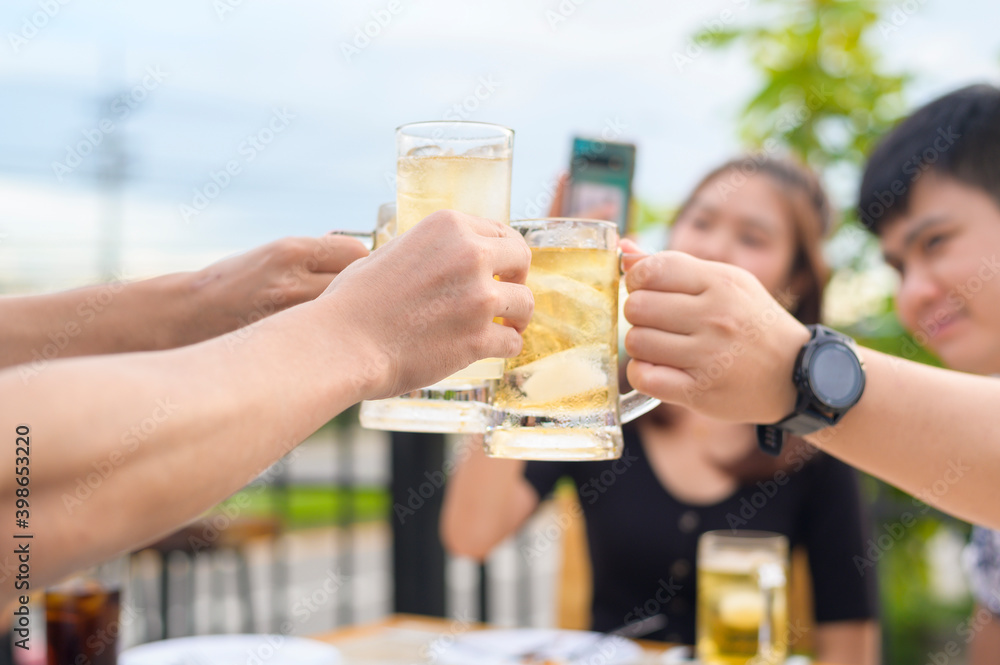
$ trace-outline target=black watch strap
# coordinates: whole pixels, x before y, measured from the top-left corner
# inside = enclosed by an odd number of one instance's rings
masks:
[[[775,456],[780,455],[785,440],[785,436],[789,433],[797,436],[803,436],[835,424],[840,420],[840,416],[833,416],[819,417],[807,411],[803,413],[795,413],[776,423],[768,425],[756,425],[756,432],[758,444],[761,450],[770,455]]]
[[[783,447],[785,438],[785,431],[772,425],[758,425],[756,427],[756,435],[759,448],[767,454],[775,457],[779,456]]]
[[[820,325],[810,325],[811,339],[804,345],[797,358],[793,380],[799,392],[797,402],[794,411],[782,420],[772,424],[755,426],[758,445],[762,451],[773,456],[780,455],[787,433],[803,436],[837,424],[846,412],[846,410],[825,411],[807,391],[807,386],[800,384],[803,360],[808,347],[818,343],[825,343],[818,340],[835,338],[847,344],[853,344],[853,340],[833,330]]]

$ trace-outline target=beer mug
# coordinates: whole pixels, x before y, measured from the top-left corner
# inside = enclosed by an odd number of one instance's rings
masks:
[[[752,662],[756,665],[777,665],[784,662],[787,654],[787,592],[788,540],[781,534],[757,531],[712,531],[702,534],[698,543],[696,621],[696,650],[699,661],[707,664],[729,665]]]
[[[390,398],[377,400],[366,400],[361,403],[359,418],[360,424],[367,429],[395,431],[481,433],[485,430],[489,411],[487,405],[491,398],[493,381],[482,379],[458,380],[454,379]],[[375,250],[396,236],[396,203],[383,203],[379,208],[376,227],[372,237]]]
[[[519,356],[507,360],[493,397],[493,415],[484,442],[487,454],[492,457],[543,460],[599,460],[620,458],[623,446],[621,425],[653,409],[660,402],[635,391],[618,397],[618,302],[620,271],[617,228],[614,223],[594,220],[550,218],[514,221],[511,226],[522,234],[533,253],[527,281],[536,302],[531,320],[523,335],[523,347]]]

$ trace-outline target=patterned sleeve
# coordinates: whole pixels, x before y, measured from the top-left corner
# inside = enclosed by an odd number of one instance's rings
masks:
[[[973,595],[977,602],[1000,618],[1000,532],[976,526],[973,530],[971,539],[963,553],[963,562]]]

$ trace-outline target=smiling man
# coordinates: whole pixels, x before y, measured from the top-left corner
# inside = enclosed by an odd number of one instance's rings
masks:
[[[982,85],[960,89],[919,109],[888,135],[871,155],[861,186],[858,213],[879,237],[885,258],[901,275],[896,302],[899,318],[918,341],[936,353],[948,367],[973,374],[1000,375],[1000,199],[1000,89]],[[1000,532],[977,528],[965,556],[978,606],[964,634],[971,643],[971,664],[1000,663]]]
[[[947,512],[981,525],[1000,529],[1000,382],[990,375],[1000,374],[1000,171],[1000,89],[983,85],[958,90],[920,109],[889,134],[872,155],[863,182],[859,204],[860,216],[881,239],[885,255],[900,271],[899,315],[920,343],[926,344],[956,371],[943,370],[859,347],[846,337],[822,326],[807,327],[796,321],[748,271],[669,250],[640,260],[638,248],[623,241],[628,258],[626,316],[633,325],[626,336],[630,385],[645,393],[719,419],[757,423],[760,445],[774,453],[787,431]],[[984,609],[1000,595],[996,537],[980,530],[970,551]],[[979,622],[977,642],[990,634]]]

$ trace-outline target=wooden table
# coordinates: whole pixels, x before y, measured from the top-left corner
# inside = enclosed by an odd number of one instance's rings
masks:
[[[335,645],[342,651],[346,665],[419,665],[434,661],[435,650],[446,648],[458,636],[471,630],[479,630],[491,627],[483,624],[408,614],[396,614],[375,622],[342,628],[328,633],[311,636],[315,639]],[[642,665],[660,665],[662,654],[676,645],[653,641],[635,640],[645,653]],[[810,662],[798,656],[794,659]],[[814,661],[811,665],[825,665]]]
[[[408,614],[396,614],[372,623],[342,628],[329,633],[313,636],[313,638],[335,645],[342,651],[346,665],[417,665],[431,661],[436,651],[446,648],[458,636],[471,630],[478,630],[489,627],[482,624]],[[664,643],[638,640],[645,653],[644,665],[658,663],[662,653],[672,646]]]

